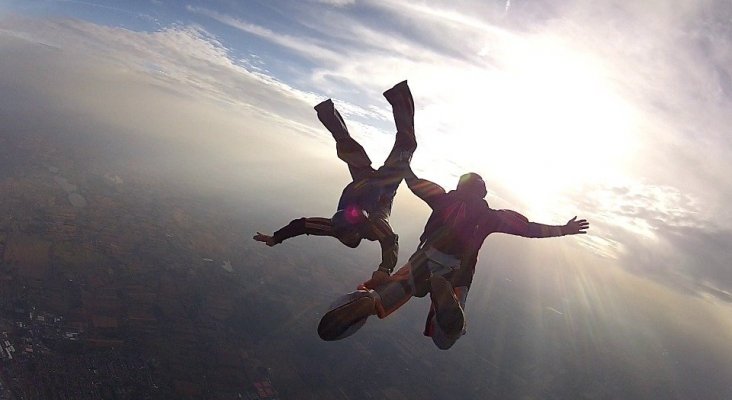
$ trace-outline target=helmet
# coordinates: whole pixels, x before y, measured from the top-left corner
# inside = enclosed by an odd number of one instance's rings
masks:
[[[355,205],[350,205],[345,208],[338,210],[331,218],[334,234],[337,238],[347,246],[352,247],[357,247],[362,238],[361,231],[364,223],[368,222],[368,213],[361,208]]]
[[[480,175],[476,173],[471,172],[465,174],[460,177],[457,187],[457,191],[463,193],[473,195],[480,198],[484,198],[487,194],[487,190],[484,181]]]

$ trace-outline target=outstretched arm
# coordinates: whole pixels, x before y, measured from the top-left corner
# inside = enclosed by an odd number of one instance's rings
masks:
[[[540,238],[564,236],[564,235],[585,234],[589,227],[589,223],[586,219],[577,220],[576,216],[571,219],[564,225],[549,225],[530,221],[524,216],[515,211],[507,210],[499,210],[495,212],[497,217],[495,231],[531,238]]]
[[[527,237],[536,238],[543,238],[579,234],[585,234],[587,229],[589,228],[589,224],[585,219],[579,220],[578,221],[576,215],[564,225],[561,226],[549,225],[533,222],[528,222],[528,233]]]
[[[414,173],[410,166],[405,173],[405,180],[410,190],[417,196],[427,203],[432,208],[435,200],[441,195],[443,195],[447,192],[440,185],[425,179],[418,178]]]
[[[309,217],[296,219],[292,221],[287,225],[277,231],[272,236],[257,232],[253,239],[264,243],[271,247],[287,239],[304,234],[323,236],[333,236],[333,230],[330,218],[316,217]]]

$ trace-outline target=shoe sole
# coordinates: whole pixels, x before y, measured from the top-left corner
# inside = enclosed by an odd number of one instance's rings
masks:
[[[328,312],[322,318],[318,327],[318,333],[321,339],[327,341],[333,341],[337,340],[353,325],[357,322],[373,314],[375,308],[375,304],[373,299],[369,297],[363,297]]]
[[[436,317],[437,323],[444,333],[449,336],[453,336],[461,333],[464,326],[464,313],[458,301],[455,297],[452,286],[443,276],[434,276],[430,278],[431,289],[430,294],[431,300],[435,303]]]

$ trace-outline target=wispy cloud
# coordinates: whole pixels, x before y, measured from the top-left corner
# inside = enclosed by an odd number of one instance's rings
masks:
[[[343,7],[355,4],[357,0],[310,0],[312,1],[323,4],[336,7]]]
[[[5,19],[2,25],[5,30],[21,33],[25,38],[56,46],[66,52],[84,54],[86,58],[93,57],[100,63],[116,68],[124,67],[132,71],[144,72],[151,77],[179,90],[191,97],[204,96],[224,102],[245,105],[273,115],[283,112],[289,112],[285,121],[289,120],[304,126],[313,126],[310,107],[319,97],[314,94],[297,90],[271,76],[240,66],[229,57],[228,50],[217,40],[199,26],[175,26],[151,33],[134,32],[124,29],[107,27],[80,21],[63,21],[57,22],[27,19]],[[283,103],[289,105],[280,110]]]
[[[316,44],[308,40],[303,40],[299,38],[284,34],[277,33],[269,29],[211,10],[199,7],[189,6],[186,8],[190,12],[205,16],[242,31],[262,38],[272,43],[295,52],[301,56],[321,62],[326,63],[336,61],[340,58],[339,54]]]

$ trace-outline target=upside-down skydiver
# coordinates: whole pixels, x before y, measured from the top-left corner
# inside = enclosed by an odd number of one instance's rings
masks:
[[[375,170],[371,165],[371,161],[362,146],[350,136],[345,123],[331,100],[326,100],[315,106],[318,118],[330,132],[335,140],[338,157],[348,165],[352,181],[344,188],[337,206],[337,210],[332,217],[305,217],[293,220],[287,225],[270,235],[263,234],[258,232],[253,238],[270,246],[278,244],[287,239],[304,234],[335,237],[348,247],[356,248],[363,239],[380,242],[383,259],[371,278],[379,280],[388,277],[396,265],[398,254],[398,235],[394,233],[389,223],[392,205],[398,187],[409,170],[409,165],[417,144],[414,129],[414,105],[412,96],[406,81],[402,81],[382,94],[391,105],[397,130],[394,146],[382,166]]]

